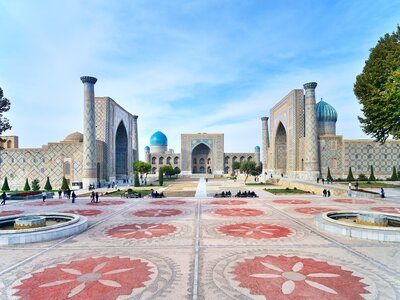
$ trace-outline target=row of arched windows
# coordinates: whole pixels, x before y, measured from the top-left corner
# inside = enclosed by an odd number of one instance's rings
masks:
[[[241,156],[239,159],[239,162],[241,162],[245,160],[246,159],[248,160],[246,161],[250,161],[254,159],[250,156],[247,157],[247,159],[245,156]],[[236,162],[237,160],[238,162],[238,158],[237,156],[233,156],[232,159],[232,163]],[[229,161],[230,157],[228,156],[226,156],[224,162],[225,160],[225,164],[229,164]]]
[[[199,164],[201,164],[201,165],[205,164],[205,160],[204,158],[200,158],[199,160]],[[197,164],[197,159],[195,158],[193,158],[193,164]],[[207,160],[207,164],[211,164],[211,158],[208,158]]]
[[[158,160],[158,164],[160,165],[164,164],[164,157],[159,157]],[[166,164],[171,165],[171,163],[172,157],[167,157],[166,160]],[[173,164],[175,164],[175,165],[179,163],[179,157],[175,157],[173,160]],[[152,157],[152,163],[153,165],[157,163],[157,159],[156,157]]]

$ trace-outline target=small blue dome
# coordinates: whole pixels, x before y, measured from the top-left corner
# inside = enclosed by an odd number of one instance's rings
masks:
[[[149,146],[145,146],[144,149],[145,150],[150,150],[150,147]]]
[[[321,101],[316,104],[316,117],[317,121],[322,122],[332,121],[335,122],[337,121],[337,113],[335,109],[330,105],[321,99]]]
[[[168,141],[166,135],[163,133],[159,131],[157,131],[151,136],[150,141],[150,145],[153,146],[166,146],[168,145]]]
[[[255,149],[259,150],[260,148],[260,146],[255,146]]]

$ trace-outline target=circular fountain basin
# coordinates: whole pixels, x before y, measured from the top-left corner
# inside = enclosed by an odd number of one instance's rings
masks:
[[[319,230],[335,234],[364,239],[372,240],[396,242],[400,242],[400,214],[384,213],[360,211],[346,211],[342,212],[328,212],[315,216],[314,223]]]
[[[46,226],[46,218],[43,216],[25,216],[27,217],[22,217],[15,219],[14,226],[15,229],[22,229],[33,228],[42,227]]]
[[[64,213],[42,213],[38,214],[26,214],[3,217],[0,217],[0,245],[4,245],[21,244],[39,242],[62,238],[77,234],[87,229],[88,225],[88,220],[86,217],[74,214]],[[39,224],[44,221],[45,222],[45,226],[19,227],[18,229],[14,228],[15,224]]]

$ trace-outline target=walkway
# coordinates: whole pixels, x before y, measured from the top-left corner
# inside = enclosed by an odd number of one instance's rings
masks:
[[[207,197],[207,187],[206,183],[205,178],[200,178],[199,181],[196,191],[195,198],[203,198]]]

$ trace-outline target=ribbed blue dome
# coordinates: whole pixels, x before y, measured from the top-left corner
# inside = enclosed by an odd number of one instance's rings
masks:
[[[330,105],[321,99],[321,101],[316,104],[316,115],[317,121],[322,122],[331,121],[336,122],[337,120],[337,113],[335,109]]]
[[[150,147],[149,146],[145,146],[144,149],[145,150],[150,150]]]
[[[153,146],[166,146],[168,145],[168,141],[166,135],[163,133],[159,131],[157,131],[151,136],[150,141],[150,145]]]
[[[260,146],[254,146],[256,147],[254,148],[259,150],[260,148]]]

